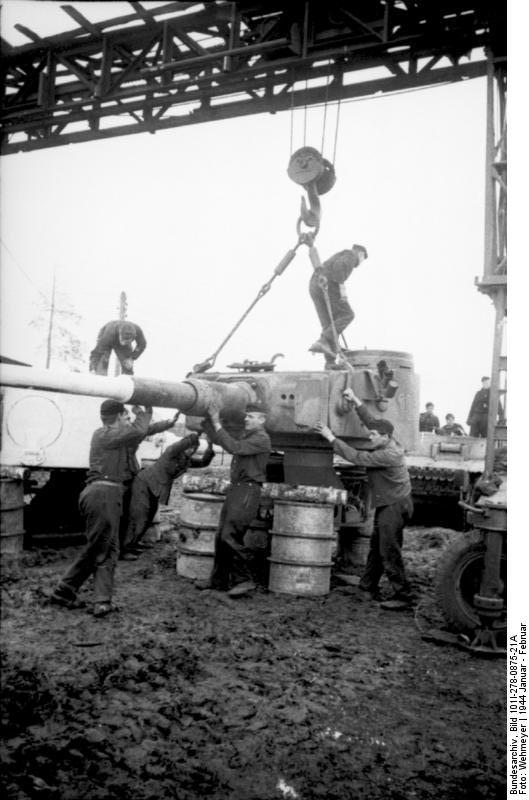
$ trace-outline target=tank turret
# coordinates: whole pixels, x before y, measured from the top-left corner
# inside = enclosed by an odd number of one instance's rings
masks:
[[[312,429],[317,421],[328,424],[338,436],[361,446],[367,437],[367,432],[350,405],[343,400],[343,391],[351,387],[374,415],[388,417],[394,424],[397,437],[407,449],[413,447],[416,439],[417,399],[417,384],[410,355],[385,353],[384,364],[391,364],[390,379],[372,366],[380,351],[353,351],[351,355],[358,362],[353,370],[281,372],[256,372],[246,371],[192,375],[180,382],[124,375],[112,377],[2,365],[0,372],[0,383],[5,386],[25,387],[75,395],[113,398],[127,404],[149,405],[180,410],[185,414],[187,427],[198,430],[213,398],[221,410],[221,419],[228,430],[236,431],[241,426],[247,403],[257,403],[267,414],[267,428],[275,447],[325,447],[325,443]],[[405,391],[398,388],[402,381]],[[365,358],[362,364],[358,352]]]

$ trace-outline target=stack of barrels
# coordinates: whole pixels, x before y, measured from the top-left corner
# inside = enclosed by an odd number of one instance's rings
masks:
[[[0,552],[3,562],[7,559],[17,559],[22,553],[24,541],[24,497],[22,480],[2,474],[0,478]]]
[[[246,532],[245,543],[253,555],[253,565],[257,580],[273,592],[305,596],[320,596],[329,593],[332,561],[337,546],[335,528],[335,509],[340,501],[336,490],[317,487],[290,487],[286,485],[264,484],[258,516]],[[196,481],[189,479],[187,492],[184,483],[177,546],[177,575],[194,580],[206,580],[210,577],[214,562],[215,538],[228,485],[228,481],[205,483],[204,488],[211,488],[213,492],[194,491],[198,488]]]

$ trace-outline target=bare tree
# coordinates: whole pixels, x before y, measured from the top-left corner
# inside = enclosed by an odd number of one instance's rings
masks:
[[[50,367],[52,363],[66,365],[70,368],[78,371],[86,365],[86,344],[80,337],[78,328],[83,317],[75,310],[72,302],[64,292],[56,292],[54,284],[51,302],[48,302],[43,299],[39,302],[37,313],[29,325],[43,336],[37,349],[45,354],[45,367]]]

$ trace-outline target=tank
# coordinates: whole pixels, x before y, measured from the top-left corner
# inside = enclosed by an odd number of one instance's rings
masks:
[[[394,425],[396,439],[404,446],[416,501],[451,499],[454,509],[467,487],[483,468],[484,442],[465,437],[465,441],[445,442],[439,437],[419,433],[419,379],[415,373],[412,354],[398,351],[362,349],[346,351],[349,367],[339,370],[275,372],[274,365],[248,361],[235,365],[236,371],[196,373],[179,382],[132,376],[105,377],[97,375],[40,370],[23,366],[1,365],[0,383],[11,392],[30,391],[37,393],[40,411],[33,407],[36,398],[19,398],[18,409],[29,402],[29,425],[16,420],[16,408],[4,408],[3,437],[1,463],[15,466],[42,457],[37,443],[46,438],[48,452],[56,449],[60,431],[79,451],[75,465],[57,462],[55,466],[85,468],[90,437],[98,421],[97,406],[101,398],[110,397],[130,404],[149,405],[183,411],[186,429],[200,431],[205,414],[213,398],[220,407],[223,426],[235,436],[242,432],[245,409],[248,403],[257,403],[267,414],[267,428],[274,450],[268,468],[269,480],[297,485],[330,486],[347,489],[349,502],[342,512],[345,527],[366,523],[366,482],[363,470],[333,456],[332,447],[312,429],[318,421],[328,424],[336,435],[360,449],[369,447],[369,433],[350,404],[343,400],[344,389],[351,388],[373,415],[388,418]],[[72,409],[62,416],[56,397],[61,397],[60,407]],[[91,408],[79,407],[79,394]]]

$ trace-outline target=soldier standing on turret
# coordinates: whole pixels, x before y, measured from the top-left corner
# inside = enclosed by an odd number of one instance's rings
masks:
[[[317,312],[322,328],[321,336],[308,350],[325,354],[325,369],[335,369],[336,344],[334,338],[332,326],[333,320],[337,338],[354,319],[354,313],[348,301],[344,283],[350,276],[353,270],[359,266],[361,262],[368,257],[366,248],[362,245],[354,244],[351,249],[341,251],[333,255],[318,268],[314,270],[309,283],[309,291]],[[330,315],[325,296],[320,280],[322,277],[326,279],[328,296],[332,320]]]

